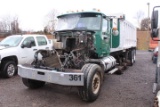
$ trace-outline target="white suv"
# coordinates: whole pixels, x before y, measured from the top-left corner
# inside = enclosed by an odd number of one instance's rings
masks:
[[[45,35],[13,35],[8,37],[7,37],[0,42],[0,75],[4,77],[9,77],[7,78],[14,76],[15,73],[16,75],[17,69],[17,65],[20,64],[24,64],[26,63],[31,64],[34,59],[34,55],[37,50],[42,49],[52,49],[52,45],[49,42],[49,41]]]

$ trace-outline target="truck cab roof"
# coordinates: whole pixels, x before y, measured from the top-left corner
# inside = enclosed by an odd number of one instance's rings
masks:
[[[102,16],[106,16],[106,15],[100,12],[92,11],[87,11],[83,12],[76,12],[63,14],[58,16],[57,18],[62,17],[67,15],[71,15],[82,14],[90,14],[94,13],[97,14],[101,14]]]

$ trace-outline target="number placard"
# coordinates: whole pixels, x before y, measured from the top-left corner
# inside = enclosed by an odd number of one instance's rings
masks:
[[[82,79],[81,75],[76,75],[70,74],[69,76],[69,80],[72,81],[81,81],[82,80],[81,77]]]

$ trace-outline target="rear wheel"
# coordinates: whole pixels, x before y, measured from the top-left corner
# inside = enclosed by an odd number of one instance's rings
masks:
[[[136,58],[136,53],[135,49],[131,50],[129,52],[128,58],[130,62],[131,67],[135,62]]]
[[[23,84],[29,88],[34,89],[43,87],[45,84],[45,82],[41,81],[35,80],[24,78],[22,78],[22,80]]]
[[[100,66],[96,64],[85,64],[82,69],[82,71],[84,74],[84,85],[83,87],[79,87],[78,91],[80,96],[82,100],[90,102],[95,101],[98,97],[100,92],[102,81],[102,75],[101,77],[102,70]]]
[[[9,78],[15,75],[17,71],[17,66],[15,62],[13,61],[8,61],[10,60],[2,62],[2,70],[1,68],[2,72],[2,76],[8,78]]]

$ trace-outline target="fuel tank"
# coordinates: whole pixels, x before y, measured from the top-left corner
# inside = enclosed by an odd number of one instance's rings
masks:
[[[112,56],[109,56],[102,58],[101,61],[104,66],[104,71],[106,71],[112,68],[116,65],[116,59]]]

